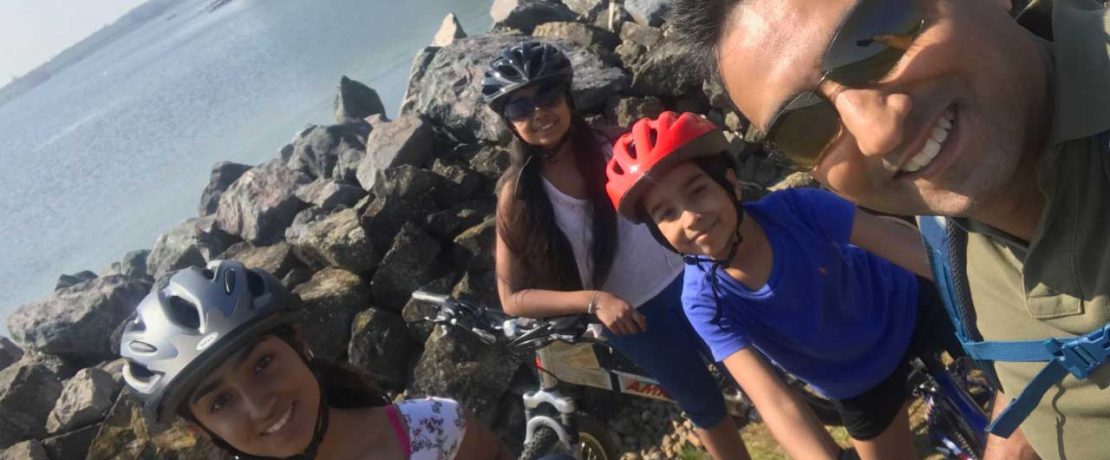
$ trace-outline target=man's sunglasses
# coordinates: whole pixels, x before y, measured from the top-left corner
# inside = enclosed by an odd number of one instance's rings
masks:
[[[531,97],[518,97],[511,100],[504,106],[501,113],[506,119],[516,122],[522,121],[530,117],[536,108],[550,108],[555,106],[566,96],[566,86],[561,84],[542,87]]]
[[[828,79],[849,87],[863,87],[881,80],[893,69],[912,41],[923,29],[924,19],[914,0],[860,0],[840,27],[825,53],[822,62],[822,76],[818,85]],[[772,150],[782,154],[799,168],[808,170],[820,163],[832,142],[840,135],[842,124],[834,105],[815,88],[798,94],[782,107],[770,120],[767,131],[762,140],[769,144]]]

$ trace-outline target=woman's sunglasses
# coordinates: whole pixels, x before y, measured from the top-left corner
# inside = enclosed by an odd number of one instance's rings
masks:
[[[531,97],[518,97],[511,100],[504,106],[501,113],[507,119],[514,122],[522,121],[528,118],[533,113],[536,108],[550,108],[555,106],[562,100],[566,93],[566,87],[561,84],[542,87]]]
[[[823,57],[821,82],[831,80],[848,87],[862,87],[879,81],[890,72],[922,29],[925,21],[914,0],[860,0],[841,26]],[[834,105],[814,88],[797,95],[781,108],[768,124],[768,129],[762,140],[769,144],[772,150],[782,154],[799,168],[808,170],[820,163],[832,142],[840,135],[842,124]]]

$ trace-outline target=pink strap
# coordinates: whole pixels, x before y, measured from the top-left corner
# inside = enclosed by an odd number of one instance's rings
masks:
[[[398,440],[402,447],[406,458],[409,458],[411,454],[411,447],[407,429],[401,420],[396,406],[390,405],[385,408],[387,414]]]

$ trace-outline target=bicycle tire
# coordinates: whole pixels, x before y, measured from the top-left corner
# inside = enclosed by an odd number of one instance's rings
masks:
[[[618,444],[614,434],[597,420],[587,415],[581,415],[577,419],[579,435],[578,457],[582,460],[617,460],[620,456],[620,452],[617,447]]]
[[[552,453],[558,444],[559,440],[557,433],[550,428],[543,426],[537,428],[531,440],[525,443],[519,458],[521,460],[537,460],[547,455]]]

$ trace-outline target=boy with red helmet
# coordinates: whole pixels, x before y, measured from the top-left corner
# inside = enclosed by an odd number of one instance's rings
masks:
[[[871,215],[828,192],[809,188],[777,191],[755,202],[740,204],[734,167],[726,153],[724,135],[707,121],[695,115],[666,112],[655,119],[642,119],[617,141],[607,168],[607,192],[618,212],[627,219],[646,224],[661,243],[686,256],[683,307],[694,328],[750,396],[772,432],[794,458],[829,458],[837,451],[821,433],[816,417],[793,396],[765,360],[769,359],[832,400],[840,412],[862,458],[913,458],[915,454],[906,410],[908,361],[916,355],[956,349],[951,331],[930,280],[921,240],[913,228]]]

